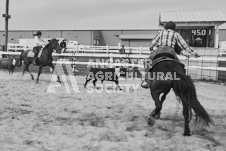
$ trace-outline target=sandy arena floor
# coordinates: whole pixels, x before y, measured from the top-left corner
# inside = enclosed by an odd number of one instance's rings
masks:
[[[132,84],[128,87],[123,86],[123,91],[119,92],[114,90],[110,85],[115,83],[103,82],[109,86],[95,92],[91,85],[87,89],[82,88],[85,81],[85,77],[75,77],[79,88],[80,93],[75,93],[70,82],[66,85],[62,83],[58,88],[55,88],[56,93],[47,93],[54,90],[49,88],[56,82],[50,83],[51,74],[42,74],[38,84],[31,80],[28,74],[21,78],[21,73],[16,73],[10,77],[7,72],[0,71],[0,151],[178,151],[226,151],[226,86],[199,82],[195,83],[199,100],[214,120],[215,124],[209,127],[205,127],[199,124],[195,126],[192,120],[190,124],[193,136],[187,137],[182,136],[184,121],[182,114],[182,105],[177,103],[176,98],[173,92],[167,95],[167,99],[164,103],[162,112],[161,119],[156,121],[155,125],[151,127],[147,125],[146,117],[154,108],[154,102],[151,97],[149,90],[142,89],[139,85],[141,81],[135,80],[120,81],[120,83]]]

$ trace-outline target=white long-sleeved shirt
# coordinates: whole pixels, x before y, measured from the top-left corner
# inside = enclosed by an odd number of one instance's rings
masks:
[[[45,43],[45,42],[41,37],[37,36],[34,37],[35,41],[35,47],[44,45]]]

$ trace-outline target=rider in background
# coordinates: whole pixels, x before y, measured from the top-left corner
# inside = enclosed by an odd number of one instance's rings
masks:
[[[170,21],[168,22],[167,22],[164,29],[158,33],[152,41],[150,47],[150,51],[152,52],[150,56],[146,61],[145,68],[146,73],[145,76],[145,80],[143,80],[147,83],[141,86],[144,88],[148,88],[149,87],[148,72],[151,67],[150,68],[147,64],[147,61],[153,62],[152,61],[157,54],[162,53],[169,53],[173,55],[175,60],[179,60],[176,54],[177,50],[175,53],[175,48],[178,49],[178,45],[180,48],[181,49],[187,51],[187,52],[196,57],[200,57],[199,56],[198,54],[194,52],[193,48],[190,47],[178,32],[175,31],[176,27],[176,25],[174,22]],[[152,49],[155,47],[157,47],[156,51]]]
[[[61,49],[62,47],[62,52],[63,54],[66,50],[66,39],[65,40],[64,38],[60,44]]]
[[[46,46],[46,42],[41,38],[42,34],[41,31],[37,31],[37,33],[33,35],[36,37],[34,37],[35,41],[35,47],[33,49],[34,55],[35,53],[33,64],[37,64],[38,60],[38,56],[37,58],[39,52],[44,46],[45,44]]]
[[[121,54],[125,54],[125,49],[123,44],[119,50],[120,55]]]

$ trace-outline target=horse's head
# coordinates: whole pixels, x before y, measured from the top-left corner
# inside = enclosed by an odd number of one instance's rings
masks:
[[[52,45],[52,47],[55,51],[56,50],[57,53],[60,54],[62,49],[59,45],[59,40],[58,40],[54,38],[55,39],[49,40],[48,40],[50,45]]]

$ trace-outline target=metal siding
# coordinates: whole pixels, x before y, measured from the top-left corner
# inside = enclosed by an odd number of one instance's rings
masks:
[[[156,34],[122,34],[124,35],[121,35],[120,34],[119,39],[153,39],[154,38]]]
[[[139,46],[145,47],[149,47],[151,42],[151,40],[130,40],[130,47],[141,47]]]
[[[69,31],[62,31],[62,37],[67,39],[68,40],[77,41],[81,44],[90,45],[92,42],[90,38],[91,36],[91,32],[89,31],[82,31],[73,30]]]
[[[121,35],[122,33],[122,31],[120,30],[104,30],[102,31],[101,31],[103,39],[104,39],[104,43],[107,45],[113,46],[117,46],[119,42],[120,43],[121,42],[120,39],[119,40],[117,36]]]

